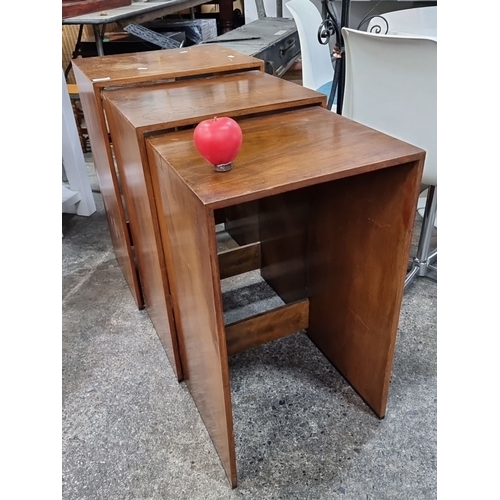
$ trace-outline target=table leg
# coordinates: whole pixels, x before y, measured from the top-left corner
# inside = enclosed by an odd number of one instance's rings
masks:
[[[104,56],[103,41],[100,30],[99,29],[99,25],[92,25],[95,40],[98,56]]]
[[[76,59],[80,54],[81,53],[81,49],[80,45],[83,32],[83,24],[79,25],[79,30],[76,43],[75,42],[75,47],[71,57],[72,59]],[[64,72],[65,77],[67,81],[67,79],[72,67],[72,64],[70,60]]]
[[[309,214],[307,287],[310,304],[308,335],[357,392],[381,419],[385,415],[396,337],[409,253],[422,164],[414,162],[392,168],[388,168],[325,184],[315,192]]]
[[[221,29],[222,33],[225,33],[233,29],[233,0],[219,0],[219,10]]]
[[[165,223],[161,230],[167,265],[173,271],[169,277],[174,303],[174,312],[178,335],[184,378],[223,465],[231,485],[235,487],[237,483],[236,463],[228,362],[217,255],[214,214],[211,210],[206,209],[171,169],[163,169],[160,160],[150,150],[150,158],[157,158],[156,167],[164,171],[153,182],[155,186],[155,196]]]
[[[80,101],[84,110],[87,129],[91,145],[93,159],[105,208],[115,255],[139,309],[144,307],[143,297],[133,251],[133,247],[122,200],[118,177],[114,165],[114,159],[108,137],[108,129],[101,102],[100,90],[96,91],[88,78],[87,78],[76,65],[73,69],[79,93]]]

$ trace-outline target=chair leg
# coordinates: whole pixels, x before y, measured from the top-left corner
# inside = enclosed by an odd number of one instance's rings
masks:
[[[433,229],[437,211],[437,188],[434,186],[429,186],[428,191],[427,198],[419,241],[416,255],[413,260],[412,267],[407,274],[404,284],[405,288],[417,277],[428,277],[428,270],[437,271],[437,267],[430,265],[437,259],[437,249],[431,252],[430,247]]]

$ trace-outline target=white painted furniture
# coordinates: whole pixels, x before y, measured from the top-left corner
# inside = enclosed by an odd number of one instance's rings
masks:
[[[346,74],[343,115],[351,119],[424,149],[426,153],[422,183],[429,186],[417,252],[413,260],[413,266],[405,281],[405,287],[417,276],[427,276],[429,269],[438,270],[430,264],[437,258],[437,250],[431,251],[430,245],[437,209],[437,39],[414,36],[383,35],[343,28],[342,33],[345,42]]]
[[[397,35],[402,34],[417,35],[429,37],[437,37],[437,6],[430,6],[428,7],[422,7],[405,9],[383,13],[381,16],[387,21],[387,25],[378,17],[373,18],[368,25],[367,32],[377,32],[377,28],[380,27],[382,33]]]
[[[329,45],[324,45],[318,42],[318,30],[323,20],[316,6],[309,0],[289,0],[286,5],[296,23],[300,43],[301,51],[302,73],[302,83],[304,87],[323,93],[328,97],[330,94],[334,76],[334,68],[331,57]]]
[[[61,71],[62,77],[62,163],[68,182],[62,182],[62,212],[71,213],[75,213],[82,216],[89,216],[96,211],[96,207],[89,180],[87,168],[82,151],[77,129],[74,115],[63,70]]]

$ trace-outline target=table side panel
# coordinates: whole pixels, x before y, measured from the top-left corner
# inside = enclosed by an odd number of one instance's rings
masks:
[[[170,284],[173,292],[175,320],[179,337],[184,376],[189,389],[221,460],[231,485],[235,488],[237,480],[229,374],[218,266],[213,211],[206,209],[178,176],[147,144],[158,211],[160,215],[162,239],[165,247],[168,269],[172,270]]]
[[[258,200],[259,209],[258,213],[261,247],[261,275],[286,304],[307,297],[306,280],[307,229],[309,218],[309,202],[307,189],[294,191]]]
[[[328,183],[318,187],[316,194],[311,200],[312,205],[309,218],[308,265],[307,285],[310,301],[309,336],[358,393],[381,419],[385,414],[398,324],[419,188],[421,180],[423,161],[409,163]]]
[[[144,296],[145,307],[166,352],[175,374],[180,381],[183,377],[177,342],[177,337],[170,299],[170,290],[157,217],[150,172],[143,136],[127,122],[121,119],[105,99],[104,106],[109,125],[124,196],[129,216],[130,224]]]
[[[79,69],[75,68],[75,76],[92,150],[92,154],[110,230],[111,237],[116,258],[121,268],[136,303],[140,310],[144,307],[144,303],[137,269],[134,262],[134,257],[125,211],[123,206],[107,131],[107,127],[100,97],[100,91],[95,89],[91,82]]]

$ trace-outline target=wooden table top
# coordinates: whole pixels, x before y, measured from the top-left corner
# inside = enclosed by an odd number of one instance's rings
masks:
[[[182,10],[204,4],[208,0],[149,0],[145,2],[132,2],[128,5],[112,8],[103,8],[95,12],[67,18],[63,18],[62,24],[106,24],[122,20],[138,17],[143,18],[149,14],[156,15],[161,17],[171,13],[176,13]]]
[[[212,166],[200,156],[193,143],[193,129],[149,138],[148,142],[155,153],[171,166],[202,202],[213,209],[225,207],[288,191],[421,159],[426,153],[421,149],[353,121],[320,107],[311,107],[287,112],[239,120],[243,133],[243,144],[231,171],[222,173],[214,171]]]
[[[75,59],[71,61],[88,79],[92,80],[95,86],[103,87],[118,84],[149,82],[157,78],[177,78],[223,71],[234,71],[252,68],[256,69],[263,68],[264,61],[224,47],[218,44],[207,44],[175,49],[147,51],[142,52]]]
[[[102,95],[131,125],[142,133],[196,123],[202,120],[219,116],[229,115],[233,117],[314,104],[326,107],[326,96],[291,82],[267,74],[260,71],[246,71],[241,73],[220,75],[214,77],[154,85],[146,87],[131,87],[119,89],[104,90]]]

